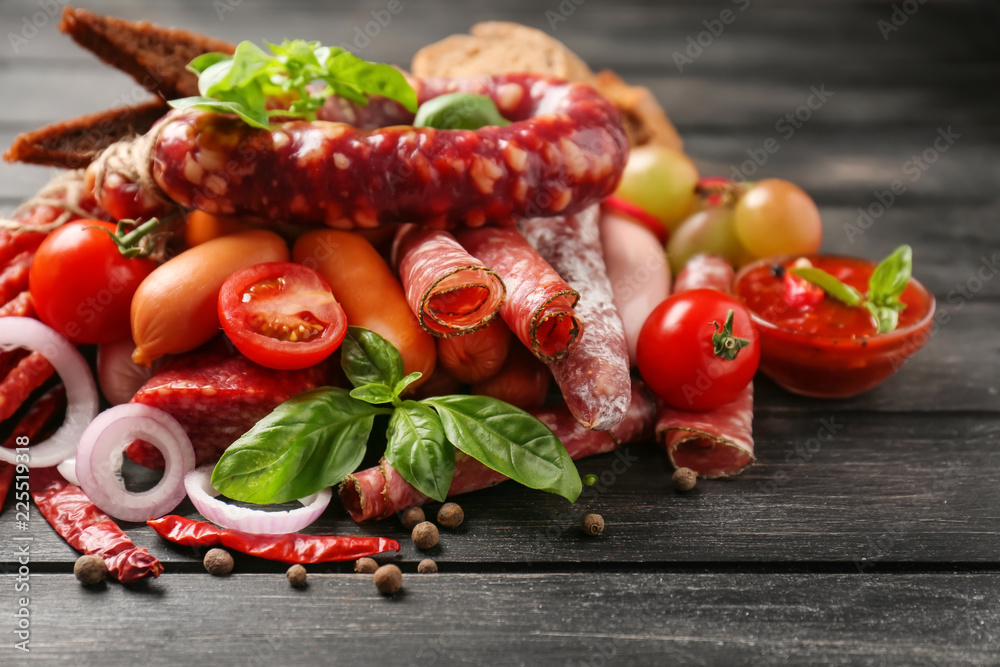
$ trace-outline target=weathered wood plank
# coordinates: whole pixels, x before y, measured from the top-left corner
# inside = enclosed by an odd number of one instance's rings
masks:
[[[665,459],[652,445],[633,445],[619,453],[581,461],[580,472],[597,474],[600,481],[573,506],[553,496],[506,484],[460,498],[467,520],[458,531],[443,531],[440,545],[429,553],[441,563],[535,563],[832,562],[864,568],[889,562],[946,562],[995,563],[1000,544],[1000,463],[994,455],[1000,436],[1000,418],[983,414],[895,415],[849,412],[830,406],[814,411],[791,414],[763,409],[756,415],[755,436],[759,463],[734,481],[701,482],[694,493],[683,495],[673,492]],[[422,557],[396,519],[359,527],[352,524],[336,503],[311,531],[386,535],[402,542],[401,560],[413,563]],[[36,513],[31,519],[32,557],[35,563],[71,563],[76,556]],[[190,562],[198,556],[193,549],[170,547],[143,525],[130,531],[137,543],[168,562]],[[578,528],[580,517],[589,512],[602,513],[608,524],[603,537],[588,540]],[[12,564],[12,551],[5,550],[0,559]],[[11,534],[13,523],[3,522],[4,533]],[[181,513],[194,513],[190,505],[181,505]],[[250,569],[266,565],[247,561]]]
[[[310,575],[308,589],[293,590],[279,573],[212,578],[208,575],[173,575],[128,591],[117,585],[86,590],[68,575],[31,575],[30,659],[5,645],[4,664],[133,665],[140,641],[143,665],[200,664],[208,660],[222,664],[456,664],[661,665],[667,662],[698,665],[842,664],[994,665],[1000,653],[1000,612],[993,599],[1000,580],[996,574],[867,575],[631,573],[445,574],[404,576],[404,592],[388,600],[377,593],[368,575]],[[7,590],[14,588],[14,576],[6,575],[0,581]]]

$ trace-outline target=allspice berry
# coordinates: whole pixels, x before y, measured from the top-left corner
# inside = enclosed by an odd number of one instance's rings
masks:
[[[697,479],[697,474],[690,468],[683,467],[676,469],[672,476],[672,482],[675,489],[684,492],[689,491],[695,487]]]
[[[381,593],[389,595],[396,593],[401,588],[402,578],[402,573],[398,566],[391,564],[380,566],[373,575],[375,585]]]
[[[421,507],[410,507],[403,511],[400,519],[405,530],[412,530],[417,525],[425,521],[426,519],[424,511]]]
[[[584,516],[582,522],[582,529],[586,534],[594,536],[600,535],[604,531],[605,523],[603,517],[598,514],[589,514]]]
[[[76,578],[84,585],[88,586],[95,585],[101,582],[107,571],[105,561],[100,556],[92,555],[83,555],[75,562],[73,571]]]
[[[377,562],[371,558],[366,557],[358,559],[355,563],[354,568],[356,573],[373,574],[379,567]]]
[[[431,559],[427,558],[420,561],[417,568],[418,573],[426,574],[438,572],[438,567],[435,561]]]
[[[457,503],[449,502],[442,505],[437,514],[437,522],[442,526],[449,528],[456,528],[461,525],[464,520],[464,511]]]
[[[286,571],[286,577],[291,585],[298,588],[306,586],[307,574],[306,569],[300,564],[294,564]]]
[[[412,536],[414,545],[419,549],[423,550],[430,549],[439,543],[439,532],[436,526],[427,520],[413,527]]]
[[[206,570],[214,576],[223,576],[231,573],[234,566],[234,561],[232,555],[226,550],[219,548],[212,548],[205,555],[203,563]]]

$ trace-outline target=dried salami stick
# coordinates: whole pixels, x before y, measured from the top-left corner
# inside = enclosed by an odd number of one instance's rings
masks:
[[[753,398],[753,387],[751,382],[732,403],[704,412],[690,412],[662,406],[658,415],[656,430],[657,439],[664,446],[673,466],[691,468],[700,476],[710,478],[735,476],[756,461],[752,436]],[[700,255],[691,259],[678,276],[674,292],[702,288],[712,288],[729,293],[734,271],[727,261],[717,256]]]
[[[0,383],[0,420],[6,419],[16,412],[32,392],[42,386],[54,373],[54,369],[47,359],[38,352],[32,352],[16,363],[17,364]]]
[[[584,327],[578,343],[569,357],[549,365],[570,411],[586,429],[607,430],[616,427],[626,416],[631,396],[631,384],[628,350],[623,324],[615,305],[613,292],[603,259],[598,223],[600,207],[595,205],[580,213],[558,218],[538,218],[522,221],[520,228],[525,237],[581,297],[573,310]]]
[[[648,392],[642,385],[632,387],[632,396],[627,416],[613,431],[596,431],[583,428],[565,406],[548,407],[530,411],[559,437],[573,460],[612,451],[623,444],[640,441],[651,437],[655,416],[655,405]],[[339,493],[348,514],[356,521],[381,520],[409,506],[425,504],[432,501],[407,483],[383,458],[379,466],[351,474],[342,482]],[[460,452],[456,452],[456,461],[454,474],[448,495],[453,496],[489,487],[508,479],[504,476]]]
[[[527,241],[516,228],[482,228],[456,231],[456,238],[470,254],[479,258],[500,276],[507,288],[507,297],[500,309],[500,315],[516,336],[540,359],[548,363],[567,357],[582,332],[583,326],[573,309],[579,298],[579,293],[570,286]]]
[[[506,295],[506,289],[502,280],[479,260],[465,251],[452,235],[445,231],[428,229],[413,225],[407,225],[400,229],[393,252],[407,301],[425,330],[438,337],[455,336],[475,332],[487,324],[497,315]]]
[[[59,385],[38,399],[22,417],[9,436],[3,446],[9,449],[17,447],[18,438],[24,437],[28,438],[29,443],[37,440],[43,435],[52,418],[65,404],[65,393],[63,387]],[[0,462],[0,512],[16,470],[16,465],[5,462]]]

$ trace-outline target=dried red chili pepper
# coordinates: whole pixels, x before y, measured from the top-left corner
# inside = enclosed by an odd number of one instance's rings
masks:
[[[151,575],[156,578],[163,570],[162,564],[144,548],[136,547],[124,532],[92,502],[80,488],[68,482],[53,468],[32,468],[30,482],[33,499],[40,512],[58,533],[74,548],[84,553],[101,556],[105,561],[109,573],[123,583],[130,583]]]
[[[65,402],[65,390],[61,384],[38,399],[22,417],[2,447],[16,448],[18,438],[25,437],[32,441],[40,438],[52,418],[63,406]],[[2,504],[7,495],[16,470],[16,466],[5,462],[0,462],[0,511],[2,511]]]
[[[239,552],[285,563],[314,563],[348,561],[388,551],[399,551],[401,545],[395,540],[379,537],[335,536],[323,536],[294,533],[283,535],[262,535],[222,528],[209,523],[189,519],[174,515],[146,521],[163,538],[185,546],[224,546]]]

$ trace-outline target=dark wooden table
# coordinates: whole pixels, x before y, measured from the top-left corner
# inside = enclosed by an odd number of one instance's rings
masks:
[[[403,0],[403,9],[362,52],[368,58],[404,64],[419,46],[493,17],[550,29],[596,68],[609,67],[654,90],[678,126],[703,174],[730,175],[748,160],[745,174],[788,178],[804,186],[822,207],[826,250],[879,258],[903,241],[914,246],[915,273],[938,297],[939,324],[929,345],[885,385],[859,398],[836,401],[809,400],[786,394],[761,377],[754,426],[759,463],[735,481],[701,483],[691,495],[673,493],[663,455],[653,445],[629,446],[626,471],[608,455],[583,461],[581,472],[602,475],[597,496],[570,507],[559,499],[508,485],[463,497],[467,522],[431,552],[442,570],[436,577],[414,573],[420,555],[396,521],[358,528],[334,507],[321,526],[345,533],[380,533],[403,542],[404,593],[387,600],[349,566],[312,566],[307,590],[290,589],[280,565],[240,558],[233,576],[215,579],[204,572],[198,552],[169,546],[140,524],[128,532],[167,564],[164,576],[138,585],[83,588],[70,573],[76,554],[33,511],[30,571],[31,654],[14,651],[14,518],[10,507],[0,518],[1,664],[450,664],[898,664],[911,665],[1000,664],[1000,309],[1000,197],[1000,126],[998,12],[986,3],[765,3],[752,0],[690,3],[517,0],[500,3]],[[0,145],[27,128],[142,97],[132,81],[74,47],[43,13],[58,0],[6,0],[0,8]],[[240,1],[139,3],[84,0],[89,9],[193,29],[234,41],[304,37],[336,44],[351,39],[386,2],[333,3]],[[45,169],[3,165],[0,169],[0,206],[8,212],[49,177]],[[601,512],[609,524],[600,539],[586,539],[576,528],[581,514]],[[879,198],[898,179],[906,190],[880,211]],[[780,149],[760,161],[761,149],[772,136]],[[10,31],[28,37],[15,54]],[[833,439],[810,440],[831,423]],[[859,226],[859,207],[874,216]],[[950,131],[953,143],[934,142]]]

